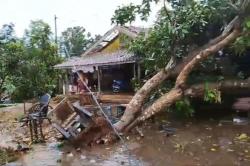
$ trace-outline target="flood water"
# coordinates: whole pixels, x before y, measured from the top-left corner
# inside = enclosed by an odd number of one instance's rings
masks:
[[[186,121],[174,120],[169,121],[165,120],[159,120],[154,123],[148,122],[140,127],[145,137],[140,137],[138,133],[132,133],[125,138],[130,154],[126,150],[121,141],[111,145],[98,145],[91,147],[87,147],[75,148],[66,143],[62,148],[58,148],[58,143],[53,140],[49,140],[44,144],[38,144],[32,145],[32,150],[21,155],[18,161],[6,165],[27,166],[89,166],[113,166],[128,165],[163,166],[167,165],[172,166],[205,166],[250,166],[250,125],[235,125],[232,123],[220,123],[220,121],[208,120],[199,121],[195,120]],[[1,122],[0,125],[1,130],[0,135],[0,146],[6,145],[15,146],[15,135],[13,130],[22,133],[21,129],[8,127],[9,122]],[[175,128],[174,132],[170,134],[165,131],[169,128]],[[239,138],[240,135],[245,137]]]

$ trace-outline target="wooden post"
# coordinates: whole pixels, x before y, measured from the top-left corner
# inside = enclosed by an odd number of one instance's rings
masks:
[[[133,66],[133,75],[135,76],[133,76],[136,80],[136,63],[134,63]]]
[[[26,115],[26,109],[25,100],[23,104],[24,104],[24,115]]]
[[[68,76],[70,71],[67,69],[66,72],[65,77],[63,77],[63,94],[66,95],[69,91],[69,77]]]
[[[99,94],[101,91],[101,84],[100,71],[101,70],[99,66],[97,67],[98,77],[98,90]]]
[[[66,84],[64,79],[63,82],[63,95],[67,94],[66,93],[66,85],[64,84]]]
[[[139,61],[137,64],[137,77],[139,81],[141,78],[141,69]]]

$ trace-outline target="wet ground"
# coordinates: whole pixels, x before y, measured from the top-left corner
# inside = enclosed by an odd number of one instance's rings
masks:
[[[138,133],[133,133],[129,136],[125,137],[130,153],[129,155],[125,148],[120,141],[112,145],[100,145],[92,147],[85,147],[77,148],[71,147],[68,143],[64,143],[64,146],[59,142],[52,138],[48,139],[47,144],[41,144],[31,145],[32,149],[26,153],[21,154],[19,159],[15,162],[6,165],[25,166],[53,166],[51,165],[66,166],[92,165],[105,166],[132,165],[159,166],[169,165],[172,166],[191,166],[195,165],[228,166],[234,165],[245,166],[250,166],[250,125],[235,125],[229,122],[225,123],[221,123],[217,120],[209,120],[197,121],[195,120],[182,122],[174,120],[168,121],[160,119],[154,123],[148,122],[141,127],[144,137],[140,137]],[[16,116],[21,116],[20,110],[22,110],[22,106],[19,105],[5,110],[0,109],[0,146],[8,146],[15,147],[17,139],[25,138],[23,142],[28,144],[28,133],[23,129],[19,127],[19,124],[15,123]]]

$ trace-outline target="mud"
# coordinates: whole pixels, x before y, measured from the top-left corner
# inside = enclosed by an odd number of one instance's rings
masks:
[[[104,166],[133,165],[158,166],[172,165],[177,166],[191,166],[195,165],[220,166],[229,166],[233,165],[246,166],[250,165],[250,134],[249,125],[235,125],[232,123],[222,124],[218,121],[212,120],[207,120],[199,121],[195,120],[182,122],[175,120],[168,121],[164,118],[153,123],[149,122],[140,127],[144,135],[143,139],[135,132],[130,134],[129,136],[125,137],[130,154],[127,152],[125,147],[119,142],[109,145],[85,146],[78,148],[73,147],[68,143],[64,143],[64,147],[58,146],[62,144],[55,141],[57,140],[51,138],[47,140],[47,144],[40,144],[32,145],[32,150],[27,153],[23,153],[19,159],[15,162],[6,165],[39,166],[49,165],[68,166],[77,166],[81,165],[85,166],[89,165]],[[21,139],[16,136],[16,133],[26,133],[20,129],[17,124],[13,123],[15,116],[11,116],[5,112],[6,117],[8,115],[7,122],[4,116],[0,116],[1,121],[0,126],[0,143],[6,146],[16,146],[16,139]],[[169,128],[175,128],[176,130],[170,134],[165,130]],[[12,110],[11,112],[16,112]]]

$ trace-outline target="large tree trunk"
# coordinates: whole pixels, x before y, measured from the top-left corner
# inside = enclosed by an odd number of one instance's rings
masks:
[[[158,99],[141,114],[143,115],[141,115],[135,119],[135,121],[130,124],[125,130],[128,131],[136,125],[141,122],[151,117],[157,113],[168,107],[175,102],[180,99],[184,93],[185,88],[185,84],[188,76],[191,72],[195,66],[197,66],[200,62],[204,60],[211,55],[217,52],[229,44],[233,41],[240,35],[240,31],[236,27],[227,37],[215,44],[202,51],[195,56],[189,63],[187,63],[181,71],[176,80],[175,87],[167,93]]]
[[[224,31],[221,35],[212,40],[208,43],[201,47],[195,49],[190,52],[181,62],[174,66],[173,59],[171,59],[167,66],[156,74],[143,85],[136,93],[126,108],[125,112],[120,121],[119,121],[114,125],[118,131],[120,131],[124,130],[126,126],[130,124],[136,117],[140,112],[141,114],[142,107],[145,101],[149,96],[153,90],[154,90],[164,81],[170,77],[172,78],[176,78],[180,72],[188,62],[189,62],[201,51],[206,49],[210,46],[213,45],[226,38],[229,34],[233,24],[237,21],[238,17],[236,17]]]
[[[115,128],[119,131],[121,131],[129,124],[135,119],[138,112],[141,112],[142,105],[143,105],[145,101],[148,97],[150,93],[160,85],[164,80],[168,78],[169,74],[168,70],[165,70],[163,69],[155,75],[150,79],[139,89],[130,102],[126,108],[125,112],[121,119],[115,125],[114,123]]]

